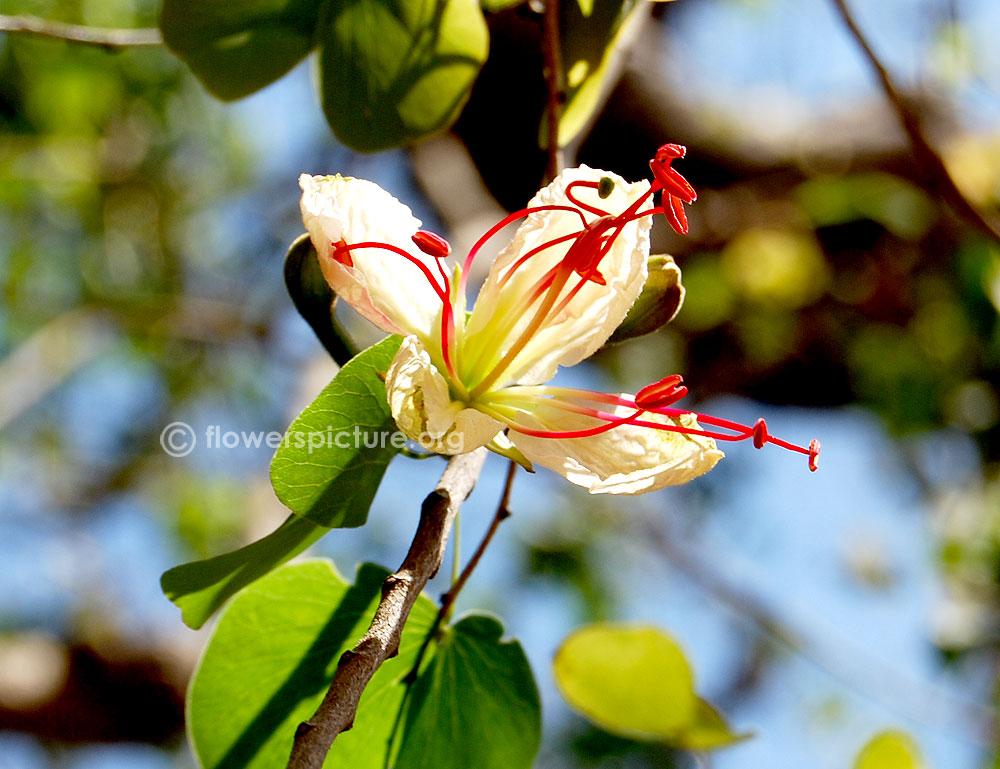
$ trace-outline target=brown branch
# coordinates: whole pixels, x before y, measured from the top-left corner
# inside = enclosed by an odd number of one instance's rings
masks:
[[[564,165],[564,159],[559,143],[559,125],[561,106],[565,98],[563,86],[562,59],[559,25],[559,0],[545,0],[545,7],[543,19],[543,37],[542,42],[544,61],[544,73],[548,94],[546,110],[548,163],[546,171],[547,180],[552,181],[561,172]]]
[[[509,464],[504,487],[499,504],[489,527],[471,558],[448,591],[441,596],[441,604],[433,622],[424,639],[412,667],[403,680],[407,688],[400,706],[389,738],[386,756],[387,763],[393,753],[406,703],[412,690],[412,686],[416,681],[424,658],[431,643],[438,635],[441,625],[448,620],[451,610],[458,595],[477,566],[501,523],[511,515],[509,504],[513,481],[518,465],[512,460]]]
[[[908,137],[917,160],[926,173],[928,185],[931,192],[941,197],[956,213],[970,224],[1000,243],[1000,230],[977,209],[959,189],[940,156],[931,145],[923,128],[921,117],[898,89],[889,73],[876,54],[856,22],[845,0],[831,0],[848,30],[855,40],[878,77],[887,98]]]
[[[30,16],[20,16],[0,15],[0,32],[19,33],[112,49],[143,46],[162,46],[162,37],[158,29],[122,29],[100,28],[46,20]]]
[[[474,486],[485,458],[485,448],[452,458],[434,491],[423,502],[419,524],[410,548],[399,569],[384,580],[381,599],[369,629],[355,647],[342,655],[326,696],[314,715],[297,728],[287,769],[321,769],[331,745],[339,734],[351,728],[361,696],[370,679],[384,661],[396,655],[402,631],[414,603],[427,582],[438,570],[456,513]]]
[[[428,633],[418,654],[414,665],[407,677],[408,681],[415,679],[429,643],[436,635],[442,623],[447,620],[456,599],[477,566],[501,523],[511,515],[509,504],[513,481],[518,465],[510,460],[501,498],[494,516],[489,527],[472,556],[449,590],[442,595],[440,607],[434,622]]]

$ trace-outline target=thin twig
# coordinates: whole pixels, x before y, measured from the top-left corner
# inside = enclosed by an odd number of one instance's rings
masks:
[[[845,0],[831,0],[848,30],[862,51],[881,82],[883,90],[910,141],[916,159],[927,175],[926,181],[932,193],[939,195],[960,216],[970,224],[1000,243],[1000,230],[992,223],[968,200],[955,183],[942,159],[930,143],[923,128],[921,117],[901,93],[856,22]]]
[[[845,685],[917,723],[939,728],[944,721],[950,727],[962,729],[962,736],[971,744],[987,748],[993,747],[1000,728],[1000,712],[989,705],[966,698],[937,685],[917,680],[827,627],[820,631],[806,627],[801,621],[795,629],[753,591],[748,589],[716,566],[717,558],[706,558],[692,548],[680,544],[670,532],[651,524],[644,528],[645,539],[668,559],[672,565],[724,605],[753,622],[762,633],[794,652]]]
[[[442,595],[439,610],[418,651],[414,664],[403,680],[407,688],[402,700],[389,738],[386,756],[386,766],[388,766],[394,748],[404,709],[420,670],[423,660],[431,643],[438,635],[441,625],[448,621],[454,602],[480,561],[501,523],[511,515],[509,505],[514,476],[518,465],[511,460],[508,467],[504,488],[496,511],[490,525],[469,561],[448,590]]]
[[[427,582],[439,569],[454,518],[459,508],[474,486],[485,458],[485,448],[452,458],[434,491],[423,502],[419,524],[408,552],[399,569],[384,580],[381,599],[369,629],[355,647],[342,655],[326,696],[313,716],[297,728],[287,769],[320,769],[336,737],[352,726],[361,695],[371,678],[383,662],[397,654],[402,631],[414,603]]]
[[[158,29],[149,28],[139,29],[118,29],[91,27],[41,19],[36,17],[19,15],[0,15],[0,32],[19,33],[112,49],[131,47],[158,46],[164,42]]]
[[[501,499],[490,525],[472,556],[448,591],[442,595],[440,607],[434,624],[419,654],[411,674],[413,676],[418,669],[429,639],[433,638],[441,624],[449,619],[454,603],[483,556],[502,522],[511,516],[509,505],[513,482],[518,465],[510,460]]]
[[[562,170],[564,165],[563,153],[559,145],[559,123],[562,104],[565,98],[563,86],[562,58],[559,25],[559,0],[545,0],[545,7],[543,19],[543,36],[544,74],[548,91],[546,114],[548,139],[547,144],[548,162],[546,172],[547,180],[554,180]]]

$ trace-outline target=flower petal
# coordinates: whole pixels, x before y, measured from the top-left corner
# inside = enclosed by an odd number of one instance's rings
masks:
[[[496,387],[514,381],[528,385],[549,380],[559,365],[571,366],[594,353],[619,325],[644,285],[649,247],[650,216],[627,223],[598,267],[605,284],[588,281],[559,315],[548,319],[514,361]],[[534,312],[511,312],[521,299],[531,294],[539,280],[566,256],[572,240],[548,248],[521,264],[508,278],[509,268],[532,249],[582,229],[581,217],[569,211],[546,211],[530,214],[519,227],[511,244],[498,255],[480,292],[467,326],[466,356],[482,374],[500,359],[534,318]],[[615,182],[610,196],[602,200],[595,189],[576,186],[571,193],[580,201],[617,217],[650,189],[647,181],[630,184],[616,174],[583,166],[567,170],[534,197],[528,207],[555,205],[576,207],[567,195],[567,187],[574,181],[598,182],[606,176]],[[581,279],[574,275],[559,298],[566,295]],[[582,212],[589,223],[598,218],[595,213]],[[651,199],[643,203],[640,211],[652,207]]]
[[[589,437],[563,439],[534,437],[511,430],[508,434],[512,442],[531,462],[551,469],[592,493],[637,494],[685,483],[708,472],[724,455],[712,438],[623,424]],[[548,399],[539,399],[517,419],[521,424],[532,429],[563,432],[590,428],[599,423],[593,417],[567,412],[548,404]],[[686,415],[676,420],[660,415],[647,413],[642,415],[642,420],[698,428],[694,415]],[[626,406],[616,406],[609,411],[616,416],[627,417],[635,412]]]
[[[401,248],[418,260],[434,270],[433,259],[415,248],[411,239],[420,226],[420,221],[412,216],[411,210],[373,182],[341,176],[312,176],[303,173],[299,180],[302,190],[301,209],[304,223],[316,248],[324,275],[336,293],[362,315],[379,327],[391,333],[430,335],[442,307],[441,301],[420,269],[400,255],[384,249],[370,248],[350,250],[350,260],[338,261],[333,258],[333,248],[341,241],[351,244],[376,241]]]
[[[412,439],[428,450],[443,454],[457,454],[466,453],[489,443],[506,425],[451,398],[447,381],[433,364],[427,350],[414,335],[404,340],[387,373],[386,386],[390,408],[398,427]]]

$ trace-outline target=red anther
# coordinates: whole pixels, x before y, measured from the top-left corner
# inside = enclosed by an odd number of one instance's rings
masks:
[[[354,267],[353,260],[347,243],[341,238],[337,243],[331,243],[331,258],[335,261],[347,267]]]
[[[769,437],[767,427],[764,418],[759,418],[754,425],[753,430],[753,444],[755,448],[760,449],[767,443]]]
[[[688,390],[682,385],[683,379],[680,375],[670,375],[639,390],[634,399],[637,407],[644,409],[664,408],[673,404],[685,396]]]
[[[574,271],[586,280],[602,285],[607,285],[604,277],[599,271],[599,264],[604,255],[604,246],[606,238],[606,232],[615,225],[616,220],[610,216],[604,216],[589,223],[584,230],[571,245],[563,259],[563,264]]]
[[[419,230],[411,237],[414,244],[423,252],[435,258],[440,259],[448,256],[451,252],[451,247],[447,240],[435,233],[425,230]]]
[[[650,161],[650,168],[656,180],[663,189],[663,194],[677,197],[688,203],[694,202],[697,198],[697,193],[688,181],[678,172],[667,164],[655,161]]]
[[[815,472],[818,468],[818,464],[821,446],[819,440],[813,438],[809,445],[808,459],[810,471]]]
[[[668,205],[663,206],[664,213],[669,223],[674,230],[681,234],[688,234],[688,221],[684,210],[682,201],[677,197],[664,193],[664,197],[668,199]]]
[[[686,153],[686,146],[672,143],[667,143],[658,148],[655,157],[657,161],[662,162],[685,157]]]

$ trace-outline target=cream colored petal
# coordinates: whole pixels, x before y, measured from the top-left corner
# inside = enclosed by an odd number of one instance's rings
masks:
[[[548,381],[559,365],[571,366],[594,353],[618,326],[644,286],[649,248],[650,216],[628,223],[598,267],[607,285],[588,282],[560,314],[549,318],[519,355],[497,386],[513,381],[527,384]],[[467,328],[467,362],[482,374],[503,355],[534,318],[534,311],[510,312],[523,297],[530,295],[537,282],[565,256],[573,240],[547,249],[520,266],[501,288],[501,280],[521,256],[551,240],[581,230],[582,219],[569,211],[532,213],[519,227],[511,244],[498,256],[481,290]],[[631,184],[615,174],[583,166],[564,171],[552,184],[538,192],[529,205],[572,205],[565,190],[572,181],[598,181],[603,177],[610,177],[616,185],[608,198],[602,200],[594,189],[576,188],[572,193],[580,200],[614,215],[621,214],[650,188],[647,181]],[[580,281],[575,278],[570,280],[561,297]],[[643,202],[640,211],[653,207],[651,198]],[[593,213],[583,213],[589,223],[598,217]]]
[[[711,438],[630,425],[621,425],[603,433],[583,438],[559,439],[533,437],[511,430],[508,434],[513,443],[532,463],[550,468],[591,493],[638,494],[685,483],[708,472],[724,455]],[[524,414],[517,420],[527,427],[552,431],[569,431],[589,428],[599,423],[593,418],[556,409],[540,399],[529,414]],[[673,422],[688,427],[699,427],[694,415],[687,415]],[[669,423],[671,418],[645,413],[642,420]],[[618,416],[628,416],[635,411],[619,405],[610,412]]]
[[[427,351],[415,336],[405,338],[387,373],[386,385],[390,409],[399,428],[409,437],[428,450],[444,454],[458,454],[470,452],[489,443],[506,425],[451,398],[447,381],[433,364]]]
[[[420,228],[420,221],[412,216],[411,210],[373,182],[341,176],[311,176],[304,173],[299,180],[302,189],[301,208],[304,223],[317,251],[324,275],[334,291],[371,322],[390,333],[419,334],[427,338],[433,333],[435,319],[441,311],[442,303],[419,268],[400,255],[384,249],[373,248],[357,249],[350,252],[353,268],[337,262],[332,257],[332,246],[342,240],[348,244],[375,241],[397,246],[417,258],[437,275],[433,258],[422,253],[413,245],[411,237]]]

